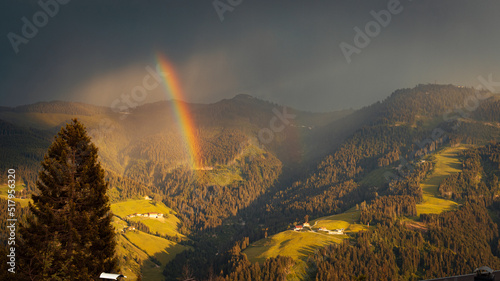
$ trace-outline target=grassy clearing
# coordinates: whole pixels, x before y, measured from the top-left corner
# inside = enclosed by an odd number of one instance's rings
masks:
[[[295,259],[303,258],[313,253],[315,249],[333,243],[340,243],[343,239],[337,236],[313,232],[297,232],[292,230],[288,230],[276,234],[270,237],[258,241],[249,246],[244,252],[251,261],[253,262],[257,261],[261,263],[267,258],[271,257],[275,257],[279,255],[285,256],[289,256]]]
[[[123,235],[133,244],[139,248],[150,256],[152,256],[158,259],[162,265],[166,264],[175,257],[175,255],[185,250],[187,247],[165,239],[145,233],[138,231],[128,231]]]
[[[265,239],[260,240],[250,245],[244,252],[252,262],[262,262],[267,258],[279,255],[289,256],[297,260],[305,258],[317,248],[325,246],[332,243],[339,243],[344,239],[348,237],[347,235],[331,235],[320,232],[297,232],[292,230],[288,230],[276,234]],[[360,212],[352,208],[344,213],[320,218],[309,222],[314,230],[320,227],[325,227],[331,230],[339,228],[344,228],[346,233],[352,233],[367,229],[367,226],[356,223],[359,220]]]
[[[111,223],[114,228],[115,228],[115,232],[119,232],[123,229],[128,227],[128,225],[126,221],[122,220],[119,218],[115,216],[114,215]]]
[[[262,263],[265,259],[279,255],[292,257],[296,262],[291,275],[287,276],[287,280],[303,280],[306,273],[306,264],[305,259],[318,248],[326,246],[333,243],[340,243],[350,236],[344,235],[330,235],[323,232],[307,232],[309,231],[297,232],[292,230],[288,230],[276,234],[265,239],[262,239],[250,245],[244,252],[251,262],[257,262]],[[332,230],[340,228],[344,228],[346,233],[352,233],[367,229],[367,226],[355,222],[359,220],[360,212],[353,208],[344,213],[320,218],[310,221],[313,230],[323,227]]]
[[[31,199],[23,199],[17,198],[19,196],[19,192],[23,190],[24,190],[25,186],[23,183],[17,182],[16,181],[15,189],[16,193],[16,197],[14,200],[15,201],[20,203],[22,207],[27,207]],[[8,185],[6,184],[2,184],[4,185],[0,185],[0,197],[6,200],[8,200],[8,190],[10,189]]]
[[[387,181],[384,176],[385,173],[393,171],[393,169],[389,167],[382,167],[384,168],[379,168],[374,170],[366,175],[360,182],[360,184],[365,185],[373,186],[382,187]]]
[[[462,171],[461,164],[458,154],[463,150],[467,148],[463,146],[457,147],[448,147],[431,156],[430,158],[435,164],[434,170],[432,173],[421,185],[423,193],[423,202],[417,205],[417,214],[418,216],[423,213],[435,213],[437,214],[449,210],[454,210],[458,205],[456,202],[438,197],[438,186],[448,176]]]
[[[162,235],[186,237],[177,231],[177,227],[180,220],[173,215],[168,215],[168,218],[157,218],[159,219],[152,218],[148,218],[136,217],[129,219],[132,221],[139,221],[148,226],[151,232],[154,233],[158,232],[161,236]]]
[[[141,272],[143,280],[148,280],[157,281],[164,280],[164,276],[162,274],[163,266],[174,258],[179,253],[189,248],[163,238],[151,235],[138,231],[130,231],[118,236],[117,254],[123,257],[126,257],[126,262],[121,267],[122,273],[132,280],[137,278],[137,272]],[[149,259],[153,257],[160,263],[158,264]]]
[[[177,231],[180,220],[175,216],[175,212],[160,202],[155,203],[149,200],[140,199],[142,200],[129,200],[117,203],[111,205],[112,212],[123,219],[128,215],[135,213],[141,213],[155,212],[164,214],[164,218],[158,218],[136,217],[130,218],[131,221],[139,221],[147,225],[152,233],[156,233],[157,232],[162,235],[185,237]]]
[[[212,170],[200,171],[200,177],[199,181],[201,184],[212,185],[226,186],[236,181],[242,181],[241,173],[237,167],[224,165],[218,165]]]
[[[176,213],[171,209],[166,206],[160,202],[154,202],[150,200],[141,199],[137,200],[129,200],[117,203],[112,204],[111,207],[112,212],[116,215],[123,218],[131,214],[138,213],[159,212],[157,213],[170,214],[175,215]]]
[[[0,196],[8,196],[8,190],[10,190],[9,186],[6,184],[2,185],[0,185]],[[25,188],[23,184],[18,182],[16,182],[15,188],[14,190],[16,191],[16,195]]]
[[[139,248],[134,245],[129,241],[122,235],[117,235],[117,243],[116,252],[118,256],[122,257],[126,257],[125,263],[121,265],[121,273],[128,277],[128,279],[133,280],[137,278],[136,272],[141,272],[141,266],[136,262],[146,260],[149,258],[148,254]]]
[[[353,233],[357,232],[361,230],[365,230],[369,227],[358,223],[360,216],[360,211],[355,209],[354,207],[343,213],[329,216],[320,218],[312,221],[309,223],[315,228],[324,227],[331,230],[335,229],[344,228],[346,233]]]
[[[149,260],[145,260],[142,265],[142,280],[155,281],[163,281],[165,280],[165,276],[163,276],[163,267],[159,266],[153,262]]]
[[[132,280],[138,277],[136,273],[141,272],[143,280],[148,280],[157,281],[164,280],[162,273],[164,265],[174,258],[177,254],[189,248],[166,239],[138,231],[128,231],[119,235],[118,244],[118,254],[126,259],[126,263],[121,267],[125,274]],[[135,213],[143,213],[154,212],[166,214],[164,218],[151,218],[139,217],[129,218],[133,221],[140,221],[149,227],[150,231],[164,235],[184,237],[177,229],[180,220],[175,216],[175,212],[160,202],[155,203],[149,200],[142,199],[138,200],[129,200],[117,203],[111,205],[111,209],[115,215],[112,223],[117,232],[128,227],[128,223],[120,218],[124,218],[128,215]],[[158,264],[150,260],[150,257],[154,257],[160,263]]]

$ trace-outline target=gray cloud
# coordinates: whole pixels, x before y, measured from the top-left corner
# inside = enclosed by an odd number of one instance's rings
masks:
[[[354,27],[364,28],[365,24],[373,19],[369,11],[386,9],[388,1],[253,1],[245,0],[231,12],[226,12],[222,23],[210,1],[126,1],[73,1],[60,6],[60,10],[28,43],[19,45],[19,53],[15,54],[7,37],[10,31],[21,35],[22,17],[31,18],[40,8],[36,1],[17,2],[9,1],[0,4],[0,33],[4,36],[0,43],[0,91],[3,105],[16,105],[56,99],[82,101],[105,105],[140,78],[145,65],[155,65],[155,54],[158,50],[168,56],[175,65],[186,93],[185,99],[192,102],[212,102],[244,92],[280,103],[312,111],[323,111],[363,106],[384,98],[397,88],[414,86],[419,83],[452,83],[464,85],[475,85],[477,76],[492,73],[500,78],[500,58],[497,54],[500,38],[496,35],[500,25],[500,19],[496,14],[500,7],[500,2],[491,0],[478,2],[443,0],[401,1],[402,12],[392,17],[390,24],[381,31],[360,54],[353,54],[351,64],[347,63],[339,47],[342,41],[353,45]],[[167,97],[159,88],[147,101],[153,101]]]

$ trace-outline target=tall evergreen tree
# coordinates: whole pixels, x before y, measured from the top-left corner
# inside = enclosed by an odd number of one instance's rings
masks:
[[[84,127],[76,118],[59,132],[41,163],[42,167],[37,184],[39,194],[32,196],[33,202],[29,207],[32,214],[27,220],[27,224],[20,227],[22,250],[20,254],[21,264],[20,273],[25,280],[97,280],[101,272],[108,272],[116,270],[114,229],[111,225],[112,215],[110,211],[109,200],[106,194],[108,184],[104,179],[104,171],[98,161],[97,147],[93,144]]]

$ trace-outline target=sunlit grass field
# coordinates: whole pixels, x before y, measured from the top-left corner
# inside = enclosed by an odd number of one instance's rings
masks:
[[[275,257],[279,255],[283,255],[293,257],[294,259],[305,258],[317,248],[333,243],[339,243],[348,236],[346,235],[331,235],[324,232],[311,232],[303,231],[299,232],[291,230],[287,230],[258,241],[250,245],[244,252],[251,261],[256,261],[261,262],[270,257]],[[343,213],[316,219],[309,222],[313,229],[317,229],[320,227],[325,227],[330,230],[344,228],[345,233],[352,233],[369,228],[356,222],[359,220],[360,212],[354,208]]]
[[[157,281],[164,280],[164,276],[162,274],[162,266],[163,266],[170,261],[179,253],[187,249],[187,247],[165,239],[138,231],[129,231],[123,235],[127,239],[130,244],[136,247],[129,250],[135,250],[134,253],[145,254],[146,258],[142,259],[141,271],[143,275],[143,280],[150,280]],[[156,264],[148,259],[150,256],[156,258],[161,264]]]
[[[331,235],[324,232],[311,232],[303,231],[299,232],[291,230],[287,230],[258,241],[252,244],[247,248],[244,251],[250,261],[262,263],[265,259],[279,255],[292,257],[297,262],[287,280],[301,280],[305,272],[306,265],[305,259],[317,249],[333,243],[340,243],[349,236],[345,235]],[[316,219],[309,222],[313,229],[317,229],[320,227],[325,227],[330,230],[341,228],[345,228],[345,233],[352,233],[369,228],[366,226],[355,222],[359,220],[360,212],[354,208],[343,213]]]
[[[118,243],[117,250],[118,254],[127,258],[127,264],[122,266],[124,273],[129,279],[133,280],[138,277],[134,272],[142,272],[142,280],[149,280],[156,281],[164,280],[162,273],[163,266],[175,257],[179,253],[189,248],[179,244],[170,240],[152,235],[136,230],[118,234]],[[165,218],[156,218],[138,217],[130,218],[131,221],[140,221],[150,228],[151,232],[163,235],[185,237],[185,236],[179,233],[177,228],[180,221],[175,215],[175,212],[162,203],[143,199],[129,200],[117,203],[111,205],[111,210],[119,217],[114,216],[113,225],[118,232],[128,227],[127,222],[119,218],[120,217],[124,219],[128,215],[135,213],[141,213],[155,212],[164,214]],[[156,264],[149,259],[151,257],[156,258],[162,265]]]
[[[187,248],[187,247],[165,239],[145,233],[138,231],[127,231],[124,235],[129,241],[142,250],[150,256],[153,256],[159,260],[161,264],[166,264],[175,257],[175,255],[181,252]]]
[[[166,206],[161,202],[156,202],[156,203],[151,200],[140,199],[134,200],[130,200],[124,201],[112,204],[111,205],[111,209],[114,214],[120,217],[124,218],[128,215],[136,213],[143,213],[154,212],[167,214],[171,214],[175,215],[174,211]]]
[[[15,196],[17,197],[13,200],[20,203],[22,207],[27,207],[31,199],[25,198],[27,199],[20,199],[19,196],[19,192],[23,190],[25,188],[24,184],[18,181],[16,181],[15,189],[16,193]],[[8,200],[8,190],[10,189],[8,185],[6,184],[2,184],[4,185],[0,185],[0,197],[4,199]]]
[[[457,147],[448,147],[432,155],[430,160],[434,162],[435,164],[434,170],[421,185],[423,193],[423,202],[417,205],[417,214],[418,216],[423,213],[433,213],[437,214],[444,211],[456,209],[458,205],[456,202],[438,197],[438,186],[449,175],[461,172],[461,164],[458,153],[467,148],[463,146]]]
[[[344,228],[346,233],[352,233],[367,229],[367,226],[358,223],[360,216],[360,211],[353,207],[345,212],[340,214],[333,215],[325,217],[319,218],[310,222],[312,227],[314,224],[314,228],[324,227],[331,230],[342,228]]]

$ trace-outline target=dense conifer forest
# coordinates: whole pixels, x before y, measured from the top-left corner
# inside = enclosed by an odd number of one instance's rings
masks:
[[[259,129],[267,127],[277,105],[246,96],[241,96],[210,105],[192,105],[191,110],[199,127],[196,132],[203,150],[197,151],[199,170],[188,169],[185,164],[187,154],[170,113],[168,103],[149,104],[134,110],[122,121],[119,114],[101,108],[75,104],[68,107],[61,103],[44,103],[12,109],[1,109],[0,142],[2,146],[2,168],[15,168],[26,187],[25,194],[37,194],[36,182],[40,163],[56,131],[53,126],[35,128],[8,118],[13,111],[17,114],[31,113],[81,115],[92,139],[99,148],[99,155],[109,186],[108,195],[112,203],[147,196],[173,209],[181,220],[179,230],[189,238],[181,241],[191,249],[180,253],[162,268],[165,278],[171,280],[191,276],[197,280],[282,280],[293,271],[296,261],[286,256],[273,257],[260,264],[252,263],[243,252],[251,243],[303,222],[305,215],[313,219],[357,208],[360,213],[359,223],[371,226],[368,230],[352,234],[342,243],[316,249],[307,259],[307,276],[312,280],[356,280],[364,277],[368,280],[414,280],[466,273],[481,265],[498,268],[500,251],[497,218],[500,214],[499,199],[500,133],[497,97],[483,98],[488,94],[473,89],[446,85],[427,84],[396,91],[385,100],[353,112],[316,115],[289,109],[296,116],[287,129],[276,134],[272,143],[263,145],[258,138]],[[438,187],[439,198],[454,200],[460,207],[440,214],[419,214],[416,207],[423,199],[421,184],[435,168],[431,161],[420,161],[443,147],[468,146],[460,155],[461,171],[444,179]],[[472,110],[462,108],[464,101],[473,96],[481,96],[480,104]],[[142,232],[151,233],[147,225],[135,222],[134,226]],[[93,115],[108,120],[103,126]],[[306,135],[297,141],[293,138],[299,134]],[[157,126],[148,120],[158,120]],[[21,208],[20,215],[28,212]]]

